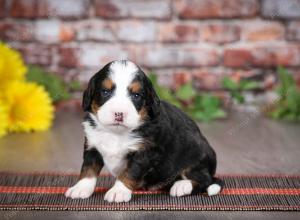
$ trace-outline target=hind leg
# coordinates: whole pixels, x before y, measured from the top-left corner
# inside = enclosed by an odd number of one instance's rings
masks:
[[[207,192],[209,196],[215,195],[219,193],[221,190],[221,185],[215,182],[216,179],[212,177],[208,170],[205,168],[200,169],[196,167],[194,168],[185,170],[181,175],[182,180],[179,180],[174,183],[170,190],[170,195],[173,196],[180,196],[189,195],[193,192]]]
[[[199,192],[204,193],[202,192],[207,192],[209,196],[217,195],[221,190],[222,186],[221,181],[213,177],[207,168],[199,167],[195,167],[195,168],[188,170],[185,174],[186,178],[193,180],[194,192]]]

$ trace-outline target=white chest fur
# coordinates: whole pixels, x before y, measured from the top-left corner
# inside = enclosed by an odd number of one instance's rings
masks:
[[[88,148],[95,148],[99,151],[103,158],[106,167],[113,176],[118,176],[122,170],[126,168],[126,164],[125,157],[130,151],[134,151],[138,150],[141,140],[140,138],[132,136],[131,132],[114,133],[108,130],[97,127],[95,128],[90,126],[89,122],[83,122],[83,124],[87,140]]]

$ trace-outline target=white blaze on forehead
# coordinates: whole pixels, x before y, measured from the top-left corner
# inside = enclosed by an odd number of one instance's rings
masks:
[[[105,102],[97,113],[97,116],[100,122],[104,125],[111,125],[115,123],[115,117],[116,113],[124,113],[124,119],[123,123],[126,129],[132,129],[138,127],[141,121],[140,117],[132,101],[129,93],[128,88],[134,79],[136,74],[139,69],[135,64],[129,61],[116,61],[111,63],[109,67],[109,77],[115,85],[115,89],[111,97]]]
[[[111,75],[110,77],[112,80],[116,85],[116,93],[118,94],[126,92],[128,87],[134,78],[137,71],[138,71],[138,67],[133,63],[129,61],[116,61],[112,63],[110,67]]]

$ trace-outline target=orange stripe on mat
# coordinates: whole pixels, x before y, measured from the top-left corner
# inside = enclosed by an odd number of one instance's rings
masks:
[[[118,208],[123,209],[140,209],[141,207],[146,208],[154,209],[157,208],[161,209],[168,208],[173,209],[171,208],[186,209],[196,208],[215,209],[249,209],[274,209],[278,208],[287,209],[299,209],[300,207],[299,205],[291,205],[293,206],[285,205],[274,205],[270,206],[266,205],[215,205],[187,205],[167,204],[159,205],[153,204],[149,205],[149,204],[134,205],[130,204],[118,204]],[[42,208],[40,207],[50,208],[54,207],[55,208],[109,208],[107,209],[114,208],[114,207],[110,205],[92,205],[94,204],[86,205],[76,205],[56,204],[0,204],[0,207],[25,207],[29,208],[31,207],[35,207]]]
[[[222,190],[221,195],[262,195],[266,194],[273,195],[300,195],[300,189],[290,188],[286,189],[270,188],[226,188]],[[31,187],[9,186],[0,186],[0,193],[25,193],[23,194],[29,193],[52,194],[61,194],[65,193],[68,188],[69,187]],[[134,191],[134,194],[145,195],[164,194],[167,192],[163,191]],[[101,187],[97,187],[95,191],[98,192],[104,192],[108,190],[108,188]]]

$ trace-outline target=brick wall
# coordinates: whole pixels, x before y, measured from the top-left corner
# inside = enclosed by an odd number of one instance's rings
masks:
[[[271,87],[274,83],[276,65],[283,65],[289,68],[296,76],[300,75],[300,0],[161,0],[28,0],[0,0],[0,38],[22,52],[27,62],[44,66],[64,76],[66,80],[75,78],[85,81],[105,63],[115,59],[131,59],[147,69],[155,71],[160,77],[160,82],[175,87],[185,81],[192,80],[199,89],[221,90],[220,81],[225,74],[237,79],[251,77],[260,81],[263,89]]]

